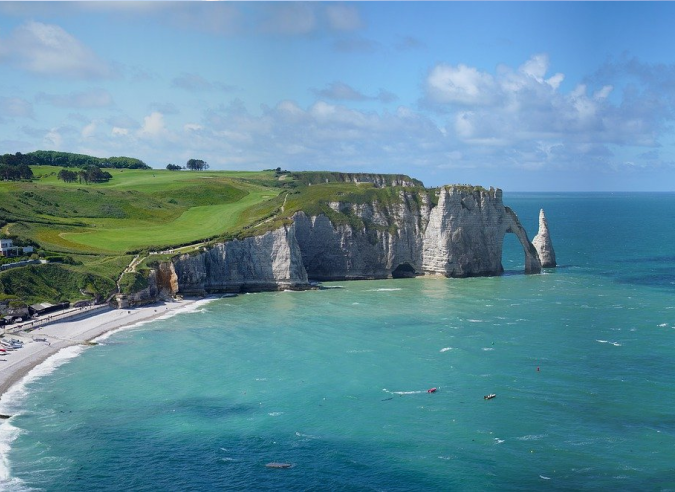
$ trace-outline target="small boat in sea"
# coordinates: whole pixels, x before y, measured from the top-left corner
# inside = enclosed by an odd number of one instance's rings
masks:
[[[265,465],[265,466],[269,468],[288,468],[293,467],[291,463],[276,462],[272,462]]]
[[[485,400],[489,400],[495,398],[496,396],[496,394],[487,394],[489,395],[485,395],[484,398]]]
[[[436,389],[438,388],[434,387],[429,389],[426,391],[429,393],[434,393],[438,390]]]

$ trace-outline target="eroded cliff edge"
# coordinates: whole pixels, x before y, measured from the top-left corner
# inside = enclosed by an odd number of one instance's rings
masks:
[[[498,275],[502,273],[502,247],[505,234],[512,233],[518,237],[523,249],[526,273],[540,273],[541,265],[537,250],[530,241],[516,214],[502,203],[502,190],[452,186],[446,186],[439,189],[393,188],[385,200],[355,202],[349,199],[329,201],[326,213],[308,214],[303,211],[295,211],[286,225],[260,235],[216,244],[195,253],[174,256],[169,262],[161,263],[150,276],[148,290],[131,297],[132,303],[164,295],[184,294],[189,295],[215,293],[310,288],[310,280],[376,279],[432,275],[459,277]]]

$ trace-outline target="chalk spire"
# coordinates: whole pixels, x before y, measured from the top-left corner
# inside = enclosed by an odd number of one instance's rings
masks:
[[[551,268],[556,266],[556,258],[549,232],[546,217],[543,209],[541,209],[539,216],[539,228],[538,233],[534,238],[532,242],[538,253],[543,268]]]

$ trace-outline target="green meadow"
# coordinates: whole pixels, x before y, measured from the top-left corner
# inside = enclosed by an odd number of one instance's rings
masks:
[[[94,184],[64,183],[56,178],[56,167],[36,166],[33,170],[36,179],[32,182],[0,182],[0,209],[9,225],[5,227],[5,232],[30,239],[49,250],[70,253],[120,254],[153,248],[158,249],[202,241],[239,230],[257,217],[241,216],[249,208],[276,197],[283,191],[273,172],[254,173],[234,172],[198,172],[155,170],[109,170],[114,177],[107,183]]]

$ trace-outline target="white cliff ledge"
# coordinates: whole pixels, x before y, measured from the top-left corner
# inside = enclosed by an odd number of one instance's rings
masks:
[[[330,202],[329,208],[355,220],[333,222],[325,213],[311,216],[299,211],[292,216],[292,224],[261,235],[217,244],[203,252],[176,256],[168,263],[162,265],[150,279],[152,285],[146,294],[192,294],[310,288],[310,280],[378,279],[430,275],[457,277],[500,275],[503,271],[501,260],[504,236],[508,233],[516,234],[523,248],[526,273],[540,273],[542,266],[543,251],[552,252],[552,246],[539,250],[532,244],[514,212],[502,204],[502,190],[447,186],[437,190],[417,189],[400,189],[397,199],[382,203],[376,200],[368,203]]]

